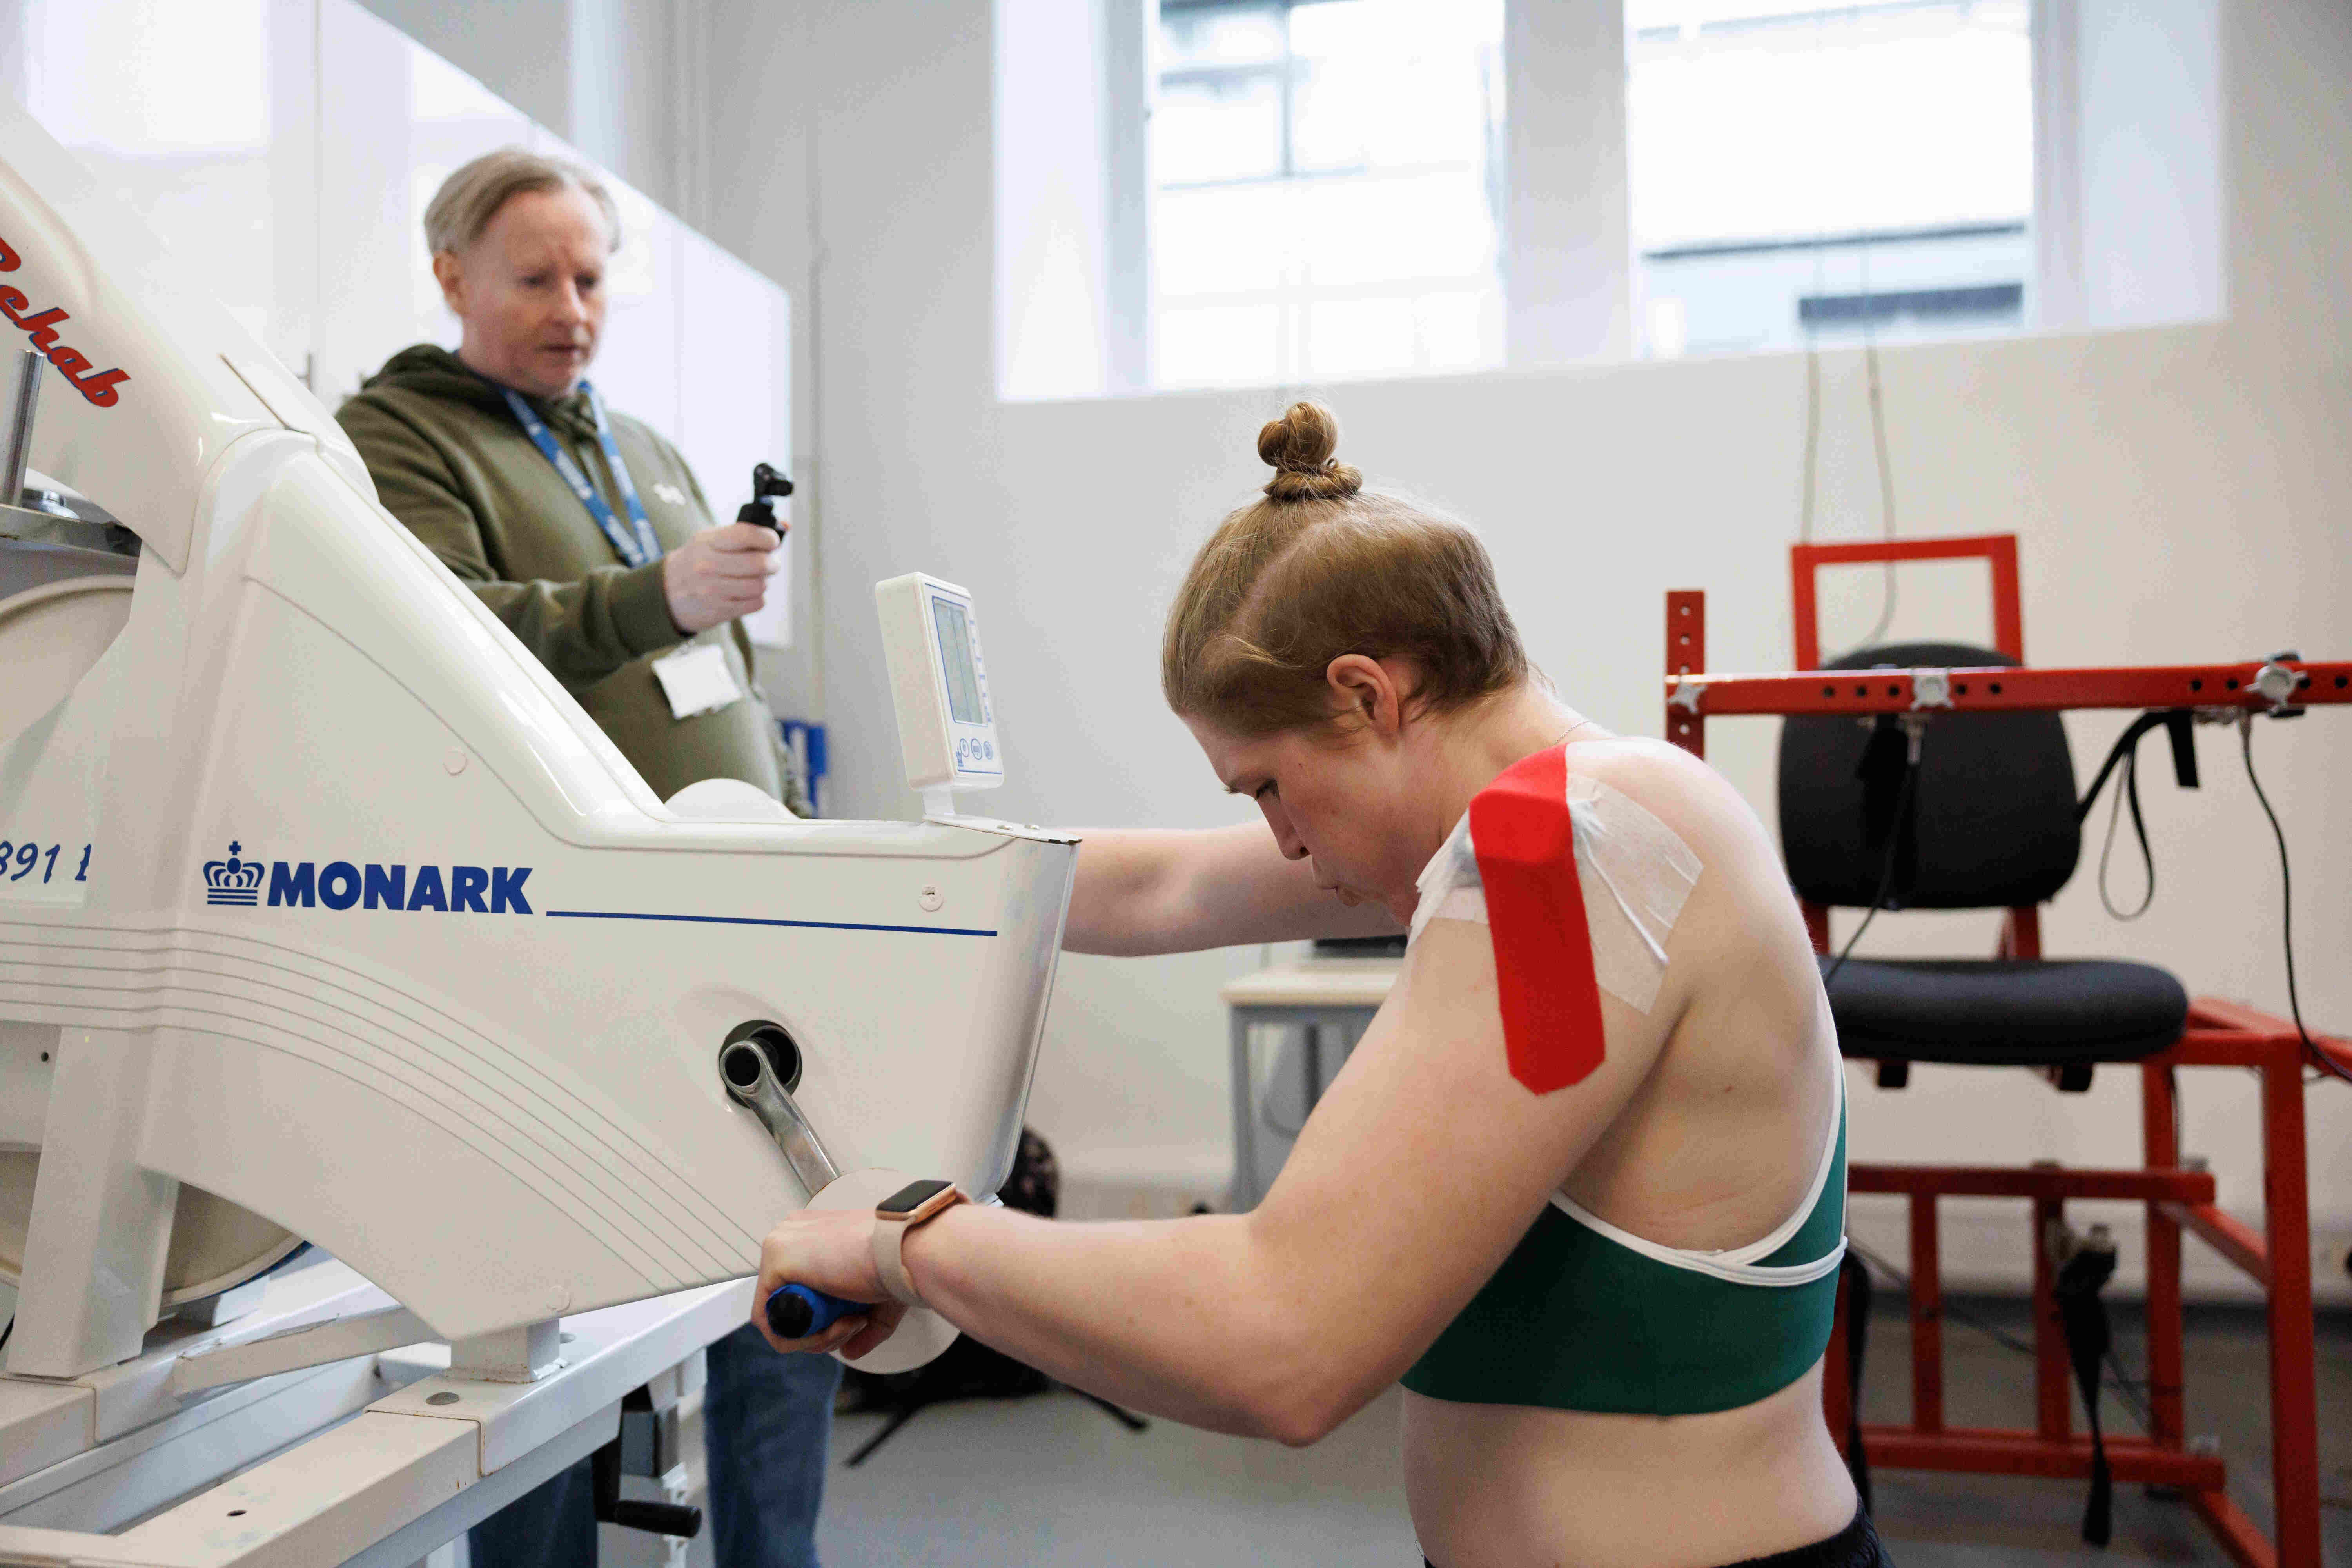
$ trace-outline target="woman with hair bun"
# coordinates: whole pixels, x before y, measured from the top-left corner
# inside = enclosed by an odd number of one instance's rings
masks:
[[[1614,736],[1565,705],[1528,662],[1482,544],[1465,526],[1398,497],[1364,489],[1326,408],[1301,402],[1260,433],[1266,496],[1227,517],[1199,552],[1169,615],[1162,686],[1224,788],[1257,802],[1265,823],[1213,831],[1092,833],[1082,847],[1066,944],[1076,952],[1138,954],[1409,929],[1402,974],[1255,1212],[1161,1222],[1060,1225],[1003,1210],[953,1205],[911,1226],[842,1213],[793,1215],[768,1238],[761,1289],[795,1279],[877,1307],[784,1349],[862,1352],[887,1337],[910,1300],[1063,1381],[1126,1405],[1218,1430],[1311,1444],[1401,1379],[1406,1489],[1423,1552],[1444,1568],[1700,1568],[1767,1560],[1779,1568],[1862,1568],[1885,1557],[1822,1416],[1822,1373],[1843,1244],[1843,1077],[1812,952],[1773,844],[1742,800],[1702,763],[1664,743]]]

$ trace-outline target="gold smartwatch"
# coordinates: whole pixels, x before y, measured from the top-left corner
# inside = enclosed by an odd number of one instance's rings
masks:
[[[951,1182],[935,1179],[916,1180],[882,1200],[876,1208],[871,1247],[880,1282],[894,1300],[912,1307],[924,1305],[906,1269],[901,1250],[907,1234],[950,1207],[969,1200]]]

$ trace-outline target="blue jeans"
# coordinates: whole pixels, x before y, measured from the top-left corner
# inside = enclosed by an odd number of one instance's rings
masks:
[[[709,1513],[717,1568],[819,1568],[814,1534],[824,1492],[835,1394],[842,1378],[843,1365],[830,1355],[779,1354],[747,1323],[709,1347],[704,1430],[709,1476]]]
[[[819,1568],[814,1533],[823,1497],[835,1393],[840,1382],[842,1364],[828,1356],[778,1354],[747,1324],[709,1346],[703,1420],[709,1480],[708,1519],[718,1568]],[[584,1459],[475,1527],[468,1538],[473,1568],[593,1568],[596,1557],[590,1461]]]

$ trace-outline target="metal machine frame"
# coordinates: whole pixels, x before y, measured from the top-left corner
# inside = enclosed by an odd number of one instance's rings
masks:
[[[850,1180],[915,1169],[992,1194],[1012,1166],[1060,949],[1076,840],[971,816],[926,822],[803,821],[740,780],[707,779],[662,800],[563,686],[379,500],[361,455],[328,413],[62,146],[0,93],[0,316],[26,334],[0,460],[0,836],[16,848],[0,899],[0,1150],[9,1320],[0,1373],[0,1563],[406,1565],[559,1468],[613,1443],[623,1412],[674,1413],[689,1359],[750,1318],[749,1281],[773,1219],[816,1199],[787,1133],[816,1130]],[[684,1511],[618,1492],[610,1457],[596,1465],[599,1516],[667,1535]],[[26,464],[107,521],[11,506]],[[750,1108],[726,1053],[747,1044],[782,1085]],[[941,1351],[951,1333],[877,1349],[867,1368],[902,1371]],[[69,387],[35,423],[36,393],[53,370]],[[274,1272],[302,1238],[332,1259]]]
[[[2178,1042],[2139,1063],[2145,1165],[2140,1169],[1852,1164],[1850,1192],[1904,1194],[1909,1207],[1912,1420],[1860,1426],[1867,1460],[1885,1468],[2067,1478],[2090,1475],[2091,1440],[2074,1432],[2070,1371],[2048,1237],[2070,1199],[2132,1200],[2147,1205],[2149,1436],[2105,1439],[2114,1480],[2178,1487],[2233,1559],[2247,1568],[2318,1568],[2321,1542],[2303,1047],[2294,1023],[2250,1007],[2200,996]],[[2311,663],[2291,658],[2150,668],[1821,670],[1813,580],[1819,565],[1983,557],[1992,569],[1997,646],[2022,659],[2015,535],[1791,547],[1799,671],[1755,675],[1706,674],[1705,592],[1666,594],[1665,738],[1703,757],[1707,720],[1726,717],[2176,708],[2251,714],[2352,701],[2352,662]],[[1953,1427],[1945,1420],[1937,1200],[1948,1195],[2017,1198],[2030,1202],[2037,1420],[2032,1430]],[[2273,1540],[2226,1496],[2222,1458],[2192,1447],[2184,1430],[2181,1238],[2195,1234],[2263,1289],[2267,1310],[2275,1519]],[[2212,1174],[2181,1163],[2177,1073],[2179,1068],[2251,1068],[2262,1079],[2265,1210],[2260,1232],[2216,1206]],[[1823,1392],[1832,1431],[1843,1447],[1853,1395],[1845,1377],[1846,1305],[1843,1296]],[[2040,957],[2037,910],[2011,910],[2000,943],[2002,956]],[[1828,952],[1827,910],[1806,908],[1816,951]],[[2319,1048],[2352,1071],[2352,1043],[2314,1037]]]

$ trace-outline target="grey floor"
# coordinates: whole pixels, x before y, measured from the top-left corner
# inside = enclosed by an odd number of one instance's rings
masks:
[[[1303,1451],[1212,1436],[1162,1421],[1135,1435],[1071,1394],[938,1406],[924,1413],[859,1468],[841,1461],[878,1427],[877,1415],[841,1418],[821,1541],[827,1568],[950,1563],[971,1568],[1126,1565],[1412,1563],[1420,1561],[1396,1474],[1397,1394],[1388,1394],[1317,1447]],[[2084,1562],[2224,1565],[2228,1561],[2181,1504],[2119,1487],[2113,1543],[2097,1554],[2077,1538],[2084,1495],[2080,1483],[1885,1472],[1876,1477],[1876,1523],[1903,1568],[1970,1568]],[[2266,1528],[2271,1519],[2264,1341],[2260,1317],[2246,1311],[2209,1308],[2191,1318],[2188,1404],[2190,1431],[2219,1438],[2237,1502]],[[2327,1563],[2352,1563],[2352,1316],[2322,1321],[2319,1392]],[[2032,1414],[2031,1362],[1957,1320],[1946,1328],[1948,1415],[1955,1424],[2029,1425]],[[1874,1419],[1907,1415],[1907,1354],[1900,1301],[1888,1298],[1874,1315],[1864,1410]],[[1954,1307],[2013,1334],[2024,1331],[2015,1303],[1959,1301]],[[2142,1365],[2136,1309],[2117,1305],[2117,1350],[2127,1371]],[[2112,1428],[2135,1429],[2110,1400]]]
[[[1874,1477],[1877,1524],[1904,1568],[1973,1568],[2090,1561],[2226,1565],[2230,1560],[2184,1506],[2136,1487],[2116,1488],[2113,1542],[2103,1554],[2078,1540],[2084,1489],[2080,1482],[1884,1472]],[[2251,1308],[2191,1309],[2185,1405],[2189,1432],[2216,1439],[2229,1469],[2231,1497],[2265,1530],[2272,1524],[2267,1352],[2262,1316]],[[2352,1563],[2352,1314],[2321,1319],[2317,1387],[2326,1563]],[[2031,1426],[2033,1413],[2031,1363],[1974,1326],[1948,1318],[1945,1331],[1948,1418],[1953,1425]],[[1867,1418],[1901,1422],[1909,1413],[1907,1326],[1901,1300],[1882,1296],[1874,1315],[1864,1405]],[[1953,1307],[2016,1339],[2031,1335],[2027,1317],[2020,1302],[1961,1300]],[[2144,1372],[2143,1331],[2136,1306],[2117,1302],[2115,1312],[2117,1359],[2131,1374]],[[2105,1408],[2110,1431],[2134,1434],[2138,1428],[2111,1394]]]

